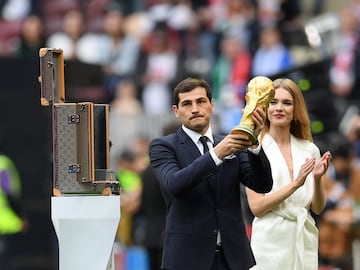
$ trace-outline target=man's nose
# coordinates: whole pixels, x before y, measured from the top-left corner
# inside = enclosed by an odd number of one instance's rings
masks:
[[[192,103],[192,108],[191,106],[192,112],[196,112],[199,111],[198,106],[195,102],[193,105]]]

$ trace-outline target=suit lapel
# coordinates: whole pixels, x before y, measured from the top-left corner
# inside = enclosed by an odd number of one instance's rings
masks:
[[[184,132],[182,128],[180,128],[177,133],[179,140],[180,144],[190,153],[193,159],[194,159],[198,158],[201,154],[197,147],[193,142],[189,136]]]
[[[201,156],[201,154],[198,148],[191,139],[183,130],[181,127],[177,132],[180,144],[189,152],[193,159],[194,160],[200,156]],[[216,180],[217,176],[215,176],[207,180],[207,182],[210,188],[215,195],[216,193],[217,188],[216,185]],[[215,146],[220,140],[221,139],[216,140],[214,136],[214,138]]]

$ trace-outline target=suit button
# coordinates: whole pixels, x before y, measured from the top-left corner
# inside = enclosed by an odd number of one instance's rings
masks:
[[[215,235],[217,235],[217,230],[213,230],[212,234]]]

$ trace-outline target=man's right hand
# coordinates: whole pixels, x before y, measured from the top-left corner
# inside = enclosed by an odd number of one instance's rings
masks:
[[[246,149],[250,146],[252,145],[251,138],[250,140],[250,135],[248,135],[240,133],[235,133],[237,134],[229,134],[218,144],[214,147],[214,151],[218,158],[222,159],[227,156]]]

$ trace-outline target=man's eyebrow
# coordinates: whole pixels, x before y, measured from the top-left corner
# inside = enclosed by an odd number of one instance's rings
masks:
[[[181,101],[179,102],[181,103],[192,102],[192,100],[190,99],[185,99]]]
[[[181,101],[180,102],[180,103],[191,102],[195,102],[203,100],[205,100],[208,98],[203,96],[198,98],[197,98],[193,100],[194,99],[185,99]]]

